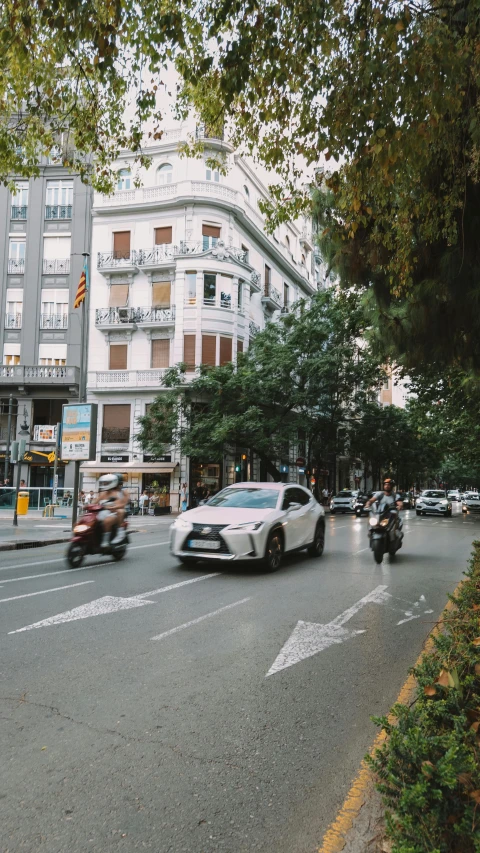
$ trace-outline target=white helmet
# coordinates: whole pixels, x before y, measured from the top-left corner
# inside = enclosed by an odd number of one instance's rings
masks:
[[[112,489],[118,489],[122,487],[123,481],[121,475],[115,473],[113,474],[108,474],[102,475],[99,479],[99,492],[114,490]]]

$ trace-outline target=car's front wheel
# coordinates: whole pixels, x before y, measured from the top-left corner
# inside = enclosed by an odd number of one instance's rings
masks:
[[[267,543],[264,561],[267,571],[274,572],[279,569],[283,557],[284,547],[282,533],[278,530],[274,530],[269,536]]]
[[[315,535],[313,541],[307,550],[310,557],[314,558],[318,558],[323,554],[325,541],[325,528],[323,522],[318,522],[315,531]]]

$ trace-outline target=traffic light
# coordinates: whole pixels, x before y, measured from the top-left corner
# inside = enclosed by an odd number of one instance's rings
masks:
[[[241,466],[240,464],[236,464],[235,467],[235,472],[238,473],[241,471]]]

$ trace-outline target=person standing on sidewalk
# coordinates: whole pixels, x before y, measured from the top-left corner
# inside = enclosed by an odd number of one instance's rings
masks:
[[[187,482],[183,482],[181,486],[181,512],[187,511],[188,507],[188,487]]]

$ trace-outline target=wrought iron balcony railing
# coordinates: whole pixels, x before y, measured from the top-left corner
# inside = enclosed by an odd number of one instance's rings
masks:
[[[72,204],[65,204],[51,205],[47,204],[45,208],[45,219],[52,220],[63,220],[72,218]]]
[[[25,259],[24,258],[20,259],[8,259],[8,265],[7,269],[9,274],[23,274],[25,270]]]
[[[43,274],[70,274],[70,258],[65,259],[43,259]]]
[[[260,327],[252,320],[250,320],[249,323],[249,334],[250,338],[252,338],[256,336],[260,331]]]
[[[162,324],[175,322],[175,306],[171,306],[169,307],[143,307],[134,309],[136,313],[136,322],[140,324]]]
[[[133,250],[127,252],[121,251],[99,252],[97,255],[97,265],[98,269],[121,268],[127,268],[135,266],[137,253]]]
[[[24,205],[22,206],[12,205],[11,210],[11,219],[16,220],[27,220],[27,214],[28,206]]]
[[[68,329],[68,314],[56,314],[52,315],[48,314],[41,314],[40,319],[40,329]]]
[[[172,244],[163,244],[161,245],[157,245],[151,249],[144,249],[136,252],[136,264],[139,266],[153,266],[172,259],[176,253],[176,249],[177,247]]]
[[[145,307],[131,307],[119,308],[111,307],[100,309],[96,309],[95,316],[95,324],[97,327],[130,324],[162,324],[175,322],[175,307],[155,307],[147,306]]]
[[[5,322],[4,329],[22,329],[22,313],[5,313]]]
[[[262,301],[274,304],[280,308],[282,304],[282,300],[280,292],[274,287],[269,283],[265,283],[262,296]]]

